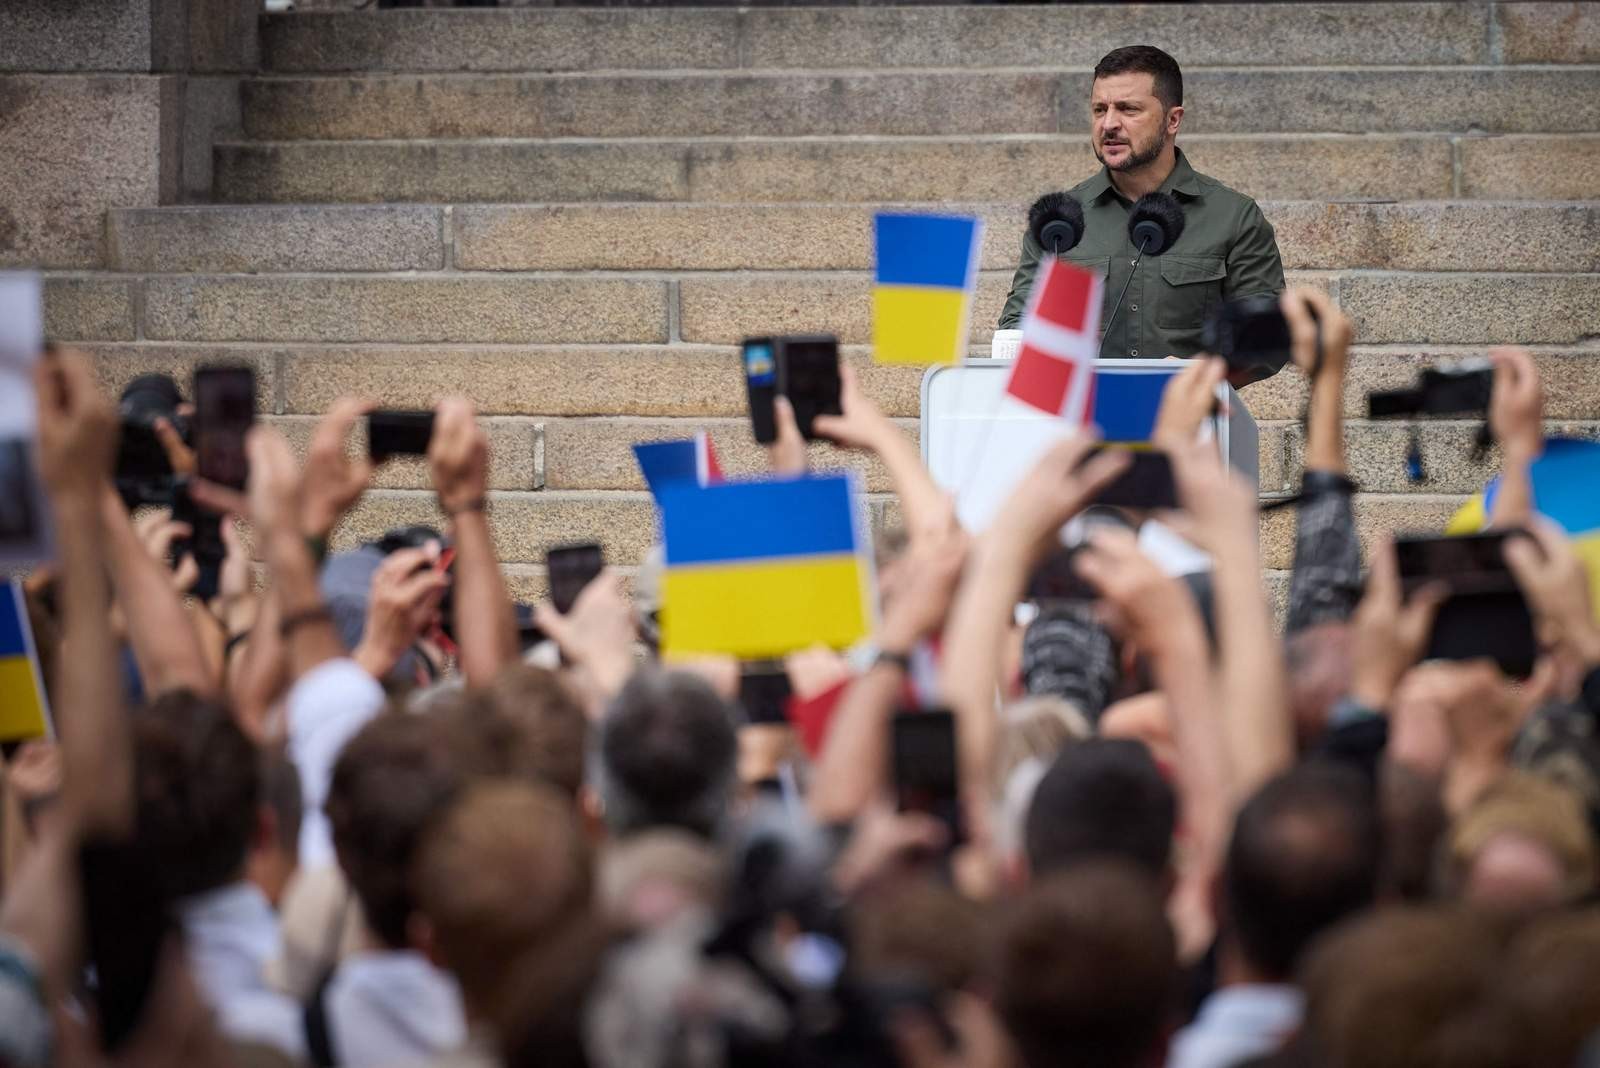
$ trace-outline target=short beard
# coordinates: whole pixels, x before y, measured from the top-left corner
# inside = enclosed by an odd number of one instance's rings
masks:
[[[1125,160],[1116,165],[1107,163],[1104,156],[1104,146],[1098,142],[1095,143],[1096,157],[1109,169],[1122,173],[1133,172],[1154,162],[1160,157],[1168,142],[1168,137],[1163,127],[1154,143],[1144,152],[1131,151]]]

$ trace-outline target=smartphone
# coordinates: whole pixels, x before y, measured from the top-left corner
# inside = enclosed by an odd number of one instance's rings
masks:
[[[776,338],[779,391],[791,402],[799,430],[805,439],[815,441],[814,420],[818,415],[842,415],[841,397],[842,389],[839,371],[839,351],[837,338],[829,335],[797,335]]]
[[[964,841],[960,804],[955,717],[949,709],[898,712],[892,722],[893,781],[898,811],[930,814],[946,824],[951,845]]]
[[[1178,494],[1169,456],[1158,450],[1108,445],[1100,445],[1094,447],[1085,458],[1085,462],[1095,454],[1108,449],[1120,449],[1128,454],[1131,460],[1129,466],[1095,498],[1095,504],[1116,507],[1143,509],[1175,509],[1179,507]]]
[[[545,554],[551,599],[555,609],[563,615],[569,612],[584,588],[600,573],[604,566],[603,550],[600,544],[591,542],[575,544],[553,548]]]
[[[248,472],[244,437],[254,422],[256,393],[254,370],[247,366],[209,366],[196,369],[194,377],[195,414],[193,424],[198,476],[208,481],[237,489],[244,489]]]
[[[778,394],[778,373],[773,339],[769,337],[746,338],[742,345],[742,358],[748,397],[748,403],[755,440],[760,444],[770,444],[776,440],[776,428],[774,402]]]
[[[1403,590],[1407,596],[1423,585],[1443,581],[1451,593],[1437,613],[1425,658],[1447,660],[1493,659],[1510,677],[1529,677],[1540,654],[1531,609],[1503,557],[1507,539],[1527,536],[1522,531],[1508,530],[1455,537],[1406,537],[1396,540],[1396,550]]]
[[[377,410],[368,414],[368,454],[375,463],[381,463],[393,456],[406,455],[425,456],[433,433],[434,413],[430,411]]]
[[[176,568],[185,555],[192,555],[199,569],[199,577],[189,593],[205,602],[217,595],[220,585],[220,569],[226,557],[226,546],[221,534],[222,515],[200,507],[190,496],[187,478],[174,482],[172,519],[191,527],[191,536],[173,541],[169,566]]]
[[[747,721],[752,724],[788,724],[787,708],[792,689],[786,668],[781,661],[758,661],[742,665],[738,700],[746,715]]]

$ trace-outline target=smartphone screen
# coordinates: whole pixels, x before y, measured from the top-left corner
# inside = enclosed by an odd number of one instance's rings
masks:
[[[597,543],[581,543],[548,550],[546,561],[552,603],[558,612],[567,614],[586,585],[597,576],[604,567],[603,548]]]
[[[792,690],[787,672],[782,662],[763,662],[744,665],[740,681],[739,702],[751,724],[788,724],[787,707]]]
[[[1179,507],[1178,495],[1169,457],[1164,452],[1147,449],[1123,449],[1132,458],[1129,466],[1096,497],[1094,504],[1118,507],[1144,509],[1175,509]],[[1103,450],[1120,448],[1114,445],[1101,445],[1094,448],[1084,460]]]
[[[892,721],[892,752],[897,809],[903,812],[918,812],[934,816],[947,824],[952,845],[963,840],[958,784],[957,746],[954,716],[948,709],[899,712]]]
[[[404,455],[425,456],[433,433],[434,413],[430,411],[412,411],[378,410],[368,414],[368,452],[373,462],[382,462],[393,456]]]
[[[842,413],[838,342],[836,337],[823,335],[782,337],[777,339],[780,391],[792,404],[800,432],[809,441],[817,437],[812,425],[817,415],[837,415]]]
[[[1442,580],[1452,591],[1436,616],[1425,658],[1447,660],[1493,659],[1509,676],[1525,677],[1531,674],[1540,652],[1531,611],[1503,556],[1506,539],[1526,535],[1514,530],[1464,536],[1400,538],[1395,545],[1403,589],[1408,595],[1422,585]]]
[[[742,347],[742,358],[748,396],[748,403],[755,440],[760,444],[770,444],[776,440],[776,425],[773,404],[778,392],[778,374],[773,340],[769,338],[746,338]]]
[[[247,366],[213,366],[196,369],[194,380],[195,414],[193,426],[198,475],[207,481],[239,489],[244,488],[248,472],[244,437],[253,423],[255,411],[255,382],[253,369]]]

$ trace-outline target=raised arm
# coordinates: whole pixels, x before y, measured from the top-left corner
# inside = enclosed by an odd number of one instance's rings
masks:
[[[1491,351],[1494,373],[1489,419],[1490,429],[1502,452],[1501,476],[1489,525],[1497,528],[1527,526],[1535,510],[1530,467],[1543,450],[1543,392],[1537,369],[1530,353],[1519,347],[1501,347]]]

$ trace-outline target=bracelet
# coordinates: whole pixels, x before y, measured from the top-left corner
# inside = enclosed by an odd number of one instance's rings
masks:
[[[910,653],[890,650],[878,650],[872,664],[874,668],[885,665],[892,665],[904,674],[910,671],[912,659]]]
[[[279,633],[282,640],[287,640],[293,632],[303,626],[316,623],[332,623],[332,615],[327,606],[320,604],[314,607],[286,615],[279,623]]]
[[[465,513],[473,512],[482,513],[486,511],[488,502],[486,496],[479,496],[464,503],[454,508],[443,507],[444,514],[448,517],[453,519]]]

